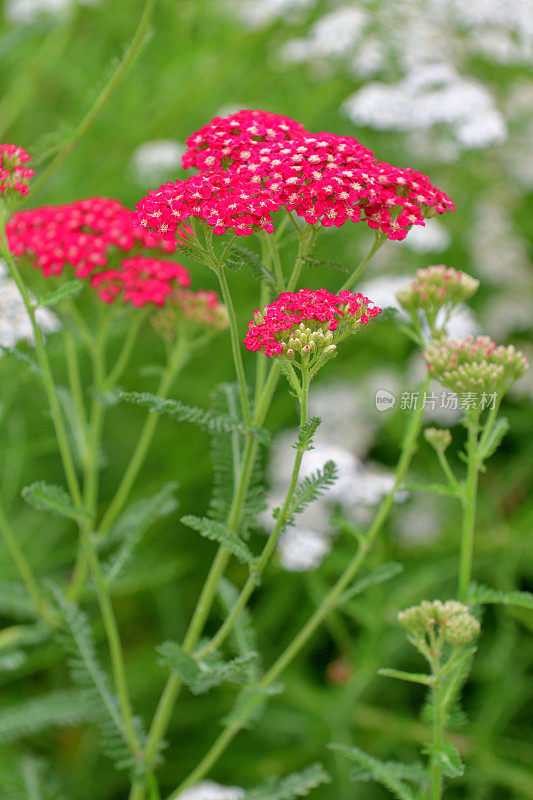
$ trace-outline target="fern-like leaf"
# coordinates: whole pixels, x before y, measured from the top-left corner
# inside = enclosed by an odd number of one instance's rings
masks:
[[[163,664],[177,674],[193,694],[202,694],[224,682],[239,684],[247,683],[247,668],[251,661],[256,659],[256,653],[250,653],[227,662],[220,661],[213,657],[199,660],[186,653],[178,643],[169,641],[162,644],[158,649]]]
[[[417,796],[408,784],[398,776],[398,771],[396,763],[391,767],[389,762],[384,762],[374,758],[356,746],[348,746],[341,744],[335,743],[330,745],[330,748],[338,751],[352,760],[358,763],[370,775],[372,779],[384,786],[400,800],[418,800]],[[359,779],[356,772],[356,779]]]
[[[22,489],[22,497],[28,504],[39,510],[43,510],[48,511],[56,515],[76,519],[87,516],[87,510],[74,507],[66,490],[60,486],[49,484],[42,479],[27,486]]]
[[[199,532],[202,536],[215,541],[222,545],[242,562],[253,566],[257,561],[247,546],[238,536],[238,535],[227,526],[216,520],[212,520],[206,517],[197,517],[192,515],[188,515],[181,519],[182,523]]]
[[[95,707],[91,694],[84,689],[75,688],[55,691],[8,706],[3,707],[0,719],[0,743],[5,744],[13,742],[25,737],[35,735],[54,727],[72,726],[95,721],[98,717],[98,711]]]
[[[293,773],[281,779],[271,779],[259,786],[245,792],[244,800],[290,800],[307,795],[311,790],[324,783],[329,783],[331,779],[321,764],[316,763],[298,772]]]
[[[305,424],[300,427],[298,437],[296,443],[292,446],[296,449],[304,451],[313,449],[313,438],[321,422],[320,416],[313,416]]]
[[[43,306],[49,306],[54,305],[64,299],[78,295],[83,289],[86,284],[83,280],[75,279],[66,282],[53,291],[43,296],[38,299],[38,305]]]
[[[468,597],[468,604],[473,605],[494,604],[514,606],[529,609],[533,609],[533,594],[525,591],[519,591],[503,592],[492,588],[482,584],[472,584]]]
[[[287,518],[287,525],[294,524],[294,517],[298,514],[303,512],[307,506],[315,500],[333,484],[338,477],[337,468],[334,462],[330,460],[326,462],[323,468],[304,478],[297,487],[294,496]],[[275,519],[279,513],[279,509],[275,510],[274,515]]]

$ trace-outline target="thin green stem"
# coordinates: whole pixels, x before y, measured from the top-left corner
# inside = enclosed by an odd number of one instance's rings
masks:
[[[248,428],[251,424],[251,414],[247,388],[241,351],[241,344],[235,310],[224,270],[222,266],[218,266],[216,271],[219,281],[224,302],[227,308],[234,365],[240,393],[241,404],[244,423]]]
[[[442,768],[435,755],[442,750],[444,739],[444,718],[442,704],[443,704],[441,679],[439,673],[439,665],[438,663],[433,666],[434,683],[432,687],[433,703],[433,745],[435,752],[431,760],[430,771],[432,787],[431,800],[441,800],[443,787],[443,777]]]
[[[68,383],[74,407],[78,429],[77,433],[81,440],[80,448],[81,450],[80,455],[82,462],[85,462],[87,454],[88,443],[87,438],[87,425],[88,423],[83,394],[83,388],[76,345],[74,337],[71,330],[66,325],[63,329],[63,338],[65,345],[66,362]]]
[[[146,0],[136,31],[120,62],[107,83],[96,99],[92,106],[82,119],[74,131],[68,142],[47,167],[33,183],[30,193],[32,197],[40,191],[45,184],[62,165],[73,150],[75,146],[93,124],[121,82],[125,77],[135,61],[143,44],[157,0]]]
[[[307,226],[303,230],[299,231],[299,237],[298,250],[294,266],[291,275],[287,284],[287,291],[293,292],[297,285],[302,267],[305,261],[312,249],[319,231],[312,226]]]
[[[9,247],[5,226],[7,216],[4,209],[0,209],[0,237],[2,254],[8,266],[10,273],[18,288],[31,323],[35,342],[35,349],[50,410],[65,475],[73,503],[78,508],[81,504],[81,493],[72,455],[51,369],[44,343],[44,338],[35,317],[35,310],[29,293],[23,280]]]
[[[276,288],[279,293],[283,292],[285,287],[285,281],[278,249],[274,240],[274,238],[271,234],[265,233],[264,237],[268,247],[274,268],[274,274],[276,278]]]
[[[369,251],[349,277],[345,282],[341,288],[343,290],[351,289],[356,282],[360,275],[366,265],[377,251],[383,245],[386,240],[386,238],[376,233],[373,245]]]
[[[463,491],[451,469],[445,453],[441,448],[437,448],[436,452],[439,463],[447,479],[449,485],[460,499],[462,497]]]
[[[279,511],[275,524],[268,538],[257,564],[245,583],[234,606],[218,631],[207,645],[196,654],[199,659],[213,652],[223,643],[230,632],[257,585],[257,579],[263,572],[269,562],[274,551],[280,535],[286,524],[290,511],[297,485],[299,473],[305,449],[305,444],[297,448],[290,481],[286,496],[283,504]],[[302,382],[300,396],[300,429],[307,423],[308,415],[309,375],[305,369],[302,376]]]
[[[147,315],[147,309],[137,309],[133,322],[130,325],[118,357],[113,367],[105,379],[103,386],[104,391],[109,389],[115,386],[122,375],[130,359],[140,329]]]
[[[478,479],[480,464],[478,450],[479,413],[469,413],[466,418],[468,436],[466,448],[467,462],[467,471],[463,499],[463,518],[461,536],[458,593],[459,600],[465,603],[471,580],[476,512]]]
[[[15,533],[8,519],[2,506],[0,504],[0,529],[1,533],[20,574],[22,579],[39,615],[49,624],[53,624],[54,619],[53,614],[48,605],[42,593],[32,569],[19,543]]]
[[[160,416],[160,412],[153,412],[148,415],[136,445],[135,449],[112,501],[102,519],[97,532],[99,538],[104,538],[122,510],[129,496],[131,490],[145,459],[153,438]],[[162,398],[166,397],[180,369],[186,362],[188,355],[188,338],[180,336],[170,355],[167,365],[162,375],[156,391],[157,396]]]
[[[295,638],[278,658],[259,683],[259,690],[265,690],[271,686],[302,649],[328,614],[337,606],[343,593],[357,573],[372,547],[388,516],[392,507],[396,493],[403,482],[415,451],[417,441],[423,421],[424,408],[422,403],[414,412],[406,432],[395,475],[394,487],[383,500],[369,529],[348,566],[319,606]],[[187,788],[205,776],[246,722],[260,701],[258,692],[257,699],[251,698],[249,703],[232,725],[227,727],[215,741],[204,757],[190,774],[166,800],[174,800]],[[429,377],[427,377],[421,391],[421,397],[429,385]]]

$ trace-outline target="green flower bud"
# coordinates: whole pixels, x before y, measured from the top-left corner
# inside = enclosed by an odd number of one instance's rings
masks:
[[[451,433],[448,429],[426,428],[424,431],[424,436],[426,440],[435,450],[443,452],[448,448],[452,441],[452,437]]]

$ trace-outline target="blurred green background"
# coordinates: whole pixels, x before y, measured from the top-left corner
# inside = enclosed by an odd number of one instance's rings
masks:
[[[294,64],[281,57],[286,41],[305,36],[332,7],[327,2],[271,5],[267,22],[245,23],[239,4],[212,0],[158,1],[150,36],[137,62],[100,117],[33,204],[60,203],[94,195],[113,196],[132,207],[152,184],[138,179],[132,160],[139,145],[164,138],[180,142],[217,114],[240,108],[260,108],[291,116],[310,129],[354,135],[383,159],[424,172],[456,202],[457,212],[442,219],[450,241],[444,251],[420,251],[388,242],[362,282],[382,276],[382,290],[392,278],[440,261],[480,277],[483,284],[472,305],[479,330],[528,349],[531,329],[531,273],[527,273],[533,221],[532,187],[518,177],[513,160],[531,123],[532,105],[516,101],[517,87],[531,100],[530,63],[502,63],[465,46],[468,30],[454,31],[462,49],[449,49],[456,69],[484,86],[507,124],[505,140],[479,148],[457,147],[448,160],[401,130],[354,125],[340,106],[369,79],[347,69],[347,55]],[[429,732],[418,716],[423,699],[419,689],[376,676],[378,667],[421,668],[395,624],[396,611],[425,597],[452,597],[455,590],[459,511],[448,498],[429,499],[416,493],[406,503],[423,531],[415,542],[399,535],[394,513],[368,565],[395,558],[406,570],[384,587],[374,587],[326,625],[284,675],[285,692],[272,700],[261,718],[235,740],[209,776],[220,783],[247,787],[321,759],[333,776],[333,784],[313,790],[317,800],[385,798],[381,787],[348,781],[349,765],[325,750],[329,741],[353,742],[382,758],[413,758]],[[210,497],[211,469],[207,436],[193,428],[163,418],[133,497],[146,497],[171,479],[179,482],[180,511],[153,527],[143,541],[142,556],[128,567],[115,596],[136,710],[149,722],[166,676],[153,649],[165,638],[181,640],[216,547],[179,524],[180,514],[204,512]],[[0,138],[38,153],[75,126],[102,87],[135,28],[142,9],[139,0],[106,0],[97,4],[73,4],[62,14],[36,13],[30,21],[13,14],[14,3],[4,3],[0,24]],[[487,607],[474,673],[463,702],[470,721],[455,734],[467,761],[467,776],[455,783],[446,796],[474,800],[522,800],[533,797],[531,718],[532,612]],[[29,369],[7,357],[0,359],[0,488],[24,548],[40,576],[62,574],[71,566],[75,543],[73,530],[24,506],[19,488],[37,479],[63,482],[43,397]],[[475,579],[503,590],[533,588],[531,476],[531,378],[518,391],[504,402],[512,428],[481,481]],[[44,757],[70,800],[116,800],[127,796],[127,780],[99,755],[96,731],[89,725],[50,725],[29,736],[4,731],[0,714],[0,798],[17,796],[9,787],[24,752]],[[353,540],[342,534],[320,568],[300,574],[273,565],[251,603],[266,665],[297,632],[353,550]],[[219,721],[230,708],[235,691],[227,687],[198,698],[183,692],[173,719],[161,774],[161,792],[170,791],[192,768],[219,730]],[[356,396],[370,376],[393,375],[400,390],[415,390],[411,345],[392,319],[366,332],[329,365],[326,380],[338,379],[352,386]],[[0,697],[7,716],[25,701],[70,685],[61,649],[49,645],[23,648],[19,661],[0,657]],[[121,404],[108,410],[100,498],[103,510],[111,498],[144,418],[143,410]],[[208,351],[199,352],[180,377],[172,394],[185,402],[206,406],[216,384],[233,379],[228,337],[222,333]],[[393,469],[405,420],[402,410],[378,415],[370,390],[365,396],[375,433],[368,458]],[[365,226],[348,225],[319,237],[317,255],[354,266],[372,240]],[[162,362],[162,346],[148,325],[123,383],[126,389],[153,390],[157,380],[142,368]],[[230,277],[242,333],[257,303],[257,283],[243,270]],[[267,425],[275,433],[296,423],[296,407],[281,385]],[[438,478],[429,447],[422,443],[413,465],[413,475]],[[310,286],[336,288],[343,273],[314,268],[305,275]],[[365,9],[379,35],[387,3],[348,3],[345,7]],[[209,270],[187,260],[195,287],[217,288]],[[59,383],[64,379],[61,341],[52,335],[49,343]],[[349,665],[350,678],[337,686],[328,667],[340,658]],[[17,580],[16,570],[0,546],[0,582]],[[402,67],[393,57],[379,78],[391,84],[401,78]],[[431,129],[441,143],[454,135],[438,121]],[[2,626],[13,625],[7,601],[2,601]],[[527,153],[520,158],[518,173],[531,174]],[[464,439],[462,426],[453,428],[456,451]],[[234,564],[229,577],[241,583],[245,574]],[[169,179],[186,175],[178,166],[163,176]],[[255,355],[244,354],[251,378]],[[27,274],[34,287],[39,276]]]

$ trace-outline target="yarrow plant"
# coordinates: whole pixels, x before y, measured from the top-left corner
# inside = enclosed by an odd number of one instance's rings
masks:
[[[23,165],[30,161],[31,157],[24,149],[12,144],[2,144],[0,147],[0,193],[8,198],[16,194],[25,195],[28,193],[28,184],[31,178],[34,174],[34,170]]]
[[[45,390],[65,476],[65,487],[39,482],[23,489],[24,498],[38,509],[62,514],[77,531],[79,542],[72,574],[56,580],[50,592],[39,583],[1,506],[0,527],[37,614],[70,653],[73,679],[91,690],[104,748],[118,766],[129,769],[130,800],[160,800],[158,768],[179,694],[184,686],[196,696],[227,682],[242,686],[224,728],[196,765],[167,798],[173,800],[205,778],[237,734],[276,690],[279,678],[333,611],[340,611],[356,593],[397,573],[390,566],[355,581],[372,549],[405,482],[423,423],[423,408],[412,409],[396,469],[367,530],[354,531],[354,551],[297,635],[265,671],[248,632],[249,601],[274,561],[277,543],[301,512],[336,481],[337,467],[331,460],[302,479],[301,466],[321,420],[308,414],[310,381],[349,337],[377,321],[382,312],[370,298],[351,290],[368,260],[386,240],[403,240],[411,228],[454,208],[451,200],[421,173],[384,163],[356,139],[327,132],[311,133],[294,120],[265,111],[242,111],[213,121],[189,137],[182,164],[197,173],[147,192],[131,214],[120,202],[100,197],[9,213],[3,206],[0,227],[2,251],[32,325],[40,377]],[[205,516],[183,516],[182,523],[219,546],[182,642],[167,641],[157,649],[168,678],[148,728],[139,724],[127,677],[122,643],[110,591],[149,524],[176,509],[173,485],[139,504],[127,505],[162,414],[207,429],[213,440],[214,492]],[[471,574],[477,474],[497,444],[502,423],[491,409],[480,433],[479,414],[468,414],[467,478],[460,484],[445,458],[452,434],[434,430],[425,433],[446,475],[446,491],[460,499],[464,512],[458,601],[425,603],[399,617],[417,648],[428,658],[432,675],[402,677],[431,687],[435,729],[427,775],[419,772],[420,796],[441,800],[445,757],[451,757],[443,738],[451,700],[479,630]],[[484,338],[459,343],[437,338],[426,346],[427,390],[430,374],[457,391],[476,389],[501,395],[525,369],[525,360],[514,349],[497,347]],[[299,429],[293,448],[293,467],[266,541],[252,537],[264,508],[260,465],[271,438],[264,424],[282,372],[299,403]],[[321,230],[363,220],[376,234],[370,251],[341,287],[310,289],[300,277]],[[118,401],[135,403],[151,412],[137,437],[131,458],[103,516],[99,511],[99,476],[103,425],[108,406]],[[437,314],[471,298],[478,282],[441,265],[421,272],[399,301],[411,312],[410,338],[424,347],[419,316],[425,316],[432,337],[440,334]],[[228,328],[237,383],[216,388],[211,408],[195,408],[172,397],[178,375],[199,347]],[[125,391],[118,385],[147,316],[166,352],[156,393]],[[58,390],[36,312],[41,305],[54,305],[64,324],[68,392]],[[270,781],[251,794],[266,799],[299,797],[330,778],[319,764],[278,781]],[[80,607],[90,577],[99,606],[111,662],[111,681],[97,660],[90,627]],[[260,285],[257,307],[243,340],[244,321],[238,318],[230,286],[241,269],[249,269]],[[348,753],[401,798],[411,797],[396,773],[396,785],[376,760],[355,749]],[[175,260],[178,256],[212,270],[219,282],[220,294],[196,287],[197,273]],[[49,294],[32,296],[26,285],[32,274],[30,264],[55,286]],[[108,331],[122,321],[128,328],[111,365]],[[92,366],[92,386],[85,387],[77,358],[83,344]],[[240,588],[229,582],[224,573],[234,557],[246,572]],[[236,243],[256,234],[261,254]],[[217,596],[224,611],[221,622],[215,624]],[[238,652],[230,657],[225,649],[236,640]],[[366,347],[363,335],[353,346]]]

